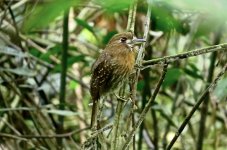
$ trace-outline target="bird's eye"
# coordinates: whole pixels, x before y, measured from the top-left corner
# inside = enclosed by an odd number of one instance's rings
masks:
[[[125,43],[127,39],[126,37],[122,37],[121,39],[120,37],[120,41],[123,43]]]

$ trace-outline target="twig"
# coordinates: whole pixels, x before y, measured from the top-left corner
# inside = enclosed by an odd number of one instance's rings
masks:
[[[196,56],[207,53],[223,50],[227,50],[227,43],[223,43],[223,44],[216,45],[204,48],[198,49],[183,53],[175,55],[169,56],[164,57],[150,60],[144,61],[143,64],[144,67],[148,67],[152,65],[159,64],[170,63],[176,61],[180,59],[183,59]]]
[[[209,92],[209,90],[210,90],[216,87],[217,83],[218,80],[223,76],[227,69],[227,64],[226,64],[221,71],[217,76],[215,79],[203,93],[195,105],[185,119],[181,125],[178,129],[178,130],[175,134],[175,135],[167,147],[167,150],[170,150],[182,132],[194,113],[198,108],[200,105],[205,99],[205,98]]]
[[[61,134],[49,135],[15,135],[4,133],[0,133],[0,137],[11,138],[13,139],[24,140],[36,138],[37,139],[39,138],[44,139],[59,138],[63,138],[72,136],[73,135],[81,132],[85,130],[87,130],[91,127],[87,127],[82,129],[72,131],[72,132],[65,133]]]
[[[17,135],[13,135],[4,133],[0,133],[0,137],[10,138],[13,139],[26,141],[28,140],[25,138],[23,138]]]
[[[0,108],[0,112],[15,111],[37,111],[41,109],[47,109],[51,108],[51,105],[43,105],[43,106],[35,108],[36,107],[22,107],[8,108]]]
[[[162,74],[154,91],[152,95],[148,101],[148,102],[140,115],[139,120],[136,122],[135,127],[130,133],[126,140],[125,145],[124,143],[123,149],[127,149],[129,146],[131,142],[134,135],[135,135],[136,131],[139,127],[143,121],[145,117],[145,116],[150,109],[156,97],[163,82],[167,71],[168,64],[165,64],[163,68],[163,70]]]
[[[107,130],[112,128],[114,126],[111,124],[109,125],[108,125],[105,127],[95,131],[96,132],[93,132],[91,136],[89,138],[91,139],[97,137],[98,135],[99,134]]]

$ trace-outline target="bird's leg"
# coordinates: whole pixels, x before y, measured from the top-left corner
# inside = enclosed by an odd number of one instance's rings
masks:
[[[139,69],[144,68],[144,66],[140,64],[136,63],[134,66],[135,69]]]

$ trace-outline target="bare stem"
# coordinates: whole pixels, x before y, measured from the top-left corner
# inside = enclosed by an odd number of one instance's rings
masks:
[[[64,13],[63,28],[63,42],[62,49],[63,47],[62,57],[62,61],[61,76],[60,91],[60,95],[59,104],[60,102],[59,108],[60,110],[64,110],[65,96],[66,82],[67,64],[67,60],[68,42],[68,20],[69,10],[66,10],[65,15]],[[59,127],[57,132],[59,133],[63,133],[64,120],[64,116],[59,116]],[[57,139],[60,146],[61,148],[62,144],[62,139]]]
[[[121,115],[124,102],[122,100],[118,99],[117,109],[116,110],[116,114],[114,119],[113,130],[113,134],[111,142],[112,146],[111,144],[111,150],[113,150],[117,149],[118,141],[118,139],[117,141],[120,120],[120,117]],[[136,13],[137,4],[137,0],[134,0],[132,4],[129,9],[129,14],[128,19],[127,30],[130,31],[134,32],[135,21]]]
[[[128,22],[127,25],[127,31],[132,31],[134,34],[135,20],[136,16],[137,2],[139,0],[134,0],[133,3],[132,2],[129,10]]]

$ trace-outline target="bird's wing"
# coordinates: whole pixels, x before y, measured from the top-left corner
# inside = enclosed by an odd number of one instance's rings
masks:
[[[98,104],[98,100],[99,100],[101,95],[100,94],[104,92],[106,82],[109,80],[110,76],[111,69],[107,68],[107,59],[110,59],[110,57],[108,54],[104,53],[102,53],[93,65],[91,70],[92,72],[92,77],[90,83],[91,81],[90,92],[92,97],[93,103],[92,110],[91,125],[92,129],[96,124],[97,120]]]
[[[95,70],[96,70],[98,66],[106,60],[107,60],[111,58],[111,56],[104,52],[100,54],[99,58],[95,61],[93,65],[92,66],[91,71],[93,74]]]

